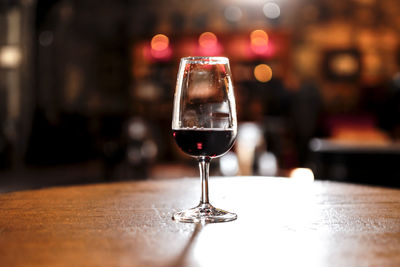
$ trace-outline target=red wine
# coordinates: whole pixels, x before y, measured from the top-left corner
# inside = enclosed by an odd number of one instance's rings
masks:
[[[210,157],[212,158],[220,156],[227,152],[232,146],[236,137],[236,131],[230,130],[206,129],[182,129],[178,130],[173,130],[173,135],[178,146],[186,153],[192,156],[199,157]]]

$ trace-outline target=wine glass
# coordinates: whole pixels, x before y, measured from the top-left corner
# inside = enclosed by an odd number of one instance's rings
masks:
[[[201,178],[201,196],[199,205],[193,208],[175,213],[172,219],[182,222],[223,222],[236,220],[237,214],[213,207],[209,202],[208,188],[209,166],[211,159],[219,157],[226,153],[233,146],[237,133],[237,122],[235,101],[228,58],[222,57],[187,57],[181,59],[178,74],[174,100],[172,127],[173,135],[177,144],[182,151],[198,160]]]

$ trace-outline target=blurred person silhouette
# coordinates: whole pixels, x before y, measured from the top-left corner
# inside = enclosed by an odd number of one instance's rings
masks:
[[[386,103],[382,105],[381,109],[380,118],[379,122],[381,127],[386,130],[395,141],[400,141],[400,71],[394,75],[390,81],[388,94]]]
[[[288,86],[292,92],[292,96],[290,108],[290,113],[291,121],[294,131],[294,139],[297,152],[298,162],[299,166],[305,166],[309,164],[309,140],[316,135],[317,129],[317,125],[322,107],[322,99],[316,83],[311,79],[302,78],[295,76],[291,76],[288,80]]]
[[[382,128],[387,131],[392,139],[396,141],[400,141],[400,49],[398,49],[397,56],[397,71],[390,77],[386,92],[385,103],[381,106],[379,115],[379,123]]]

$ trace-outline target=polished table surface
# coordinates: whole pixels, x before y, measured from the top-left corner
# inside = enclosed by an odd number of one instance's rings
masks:
[[[172,212],[197,205],[200,193],[198,180],[189,178],[172,180],[129,182],[55,188],[0,194],[0,266],[7,266],[400,266],[400,190],[329,182],[304,183],[285,178],[253,177],[230,177],[226,178],[210,178],[210,200],[215,206],[236,212],[239,218],[234,222],[202,225],[179,223],[171,220]]]

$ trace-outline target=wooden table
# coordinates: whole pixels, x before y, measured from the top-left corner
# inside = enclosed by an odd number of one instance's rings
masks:
[[[400,190],[329,182],[302,183],[287,179],[260,177],[212,178],[210,182],[211,200],[214,205],[238,213],[238,220],[227,223],[201,225],[178,223],[170,219],[174,211],[194,206],[199,201],[199,186],[197,179],[182,179],[163,181],[130,182],[55,188],[11,193],[0,195],[0,266],[7,266],[400,266]]]

